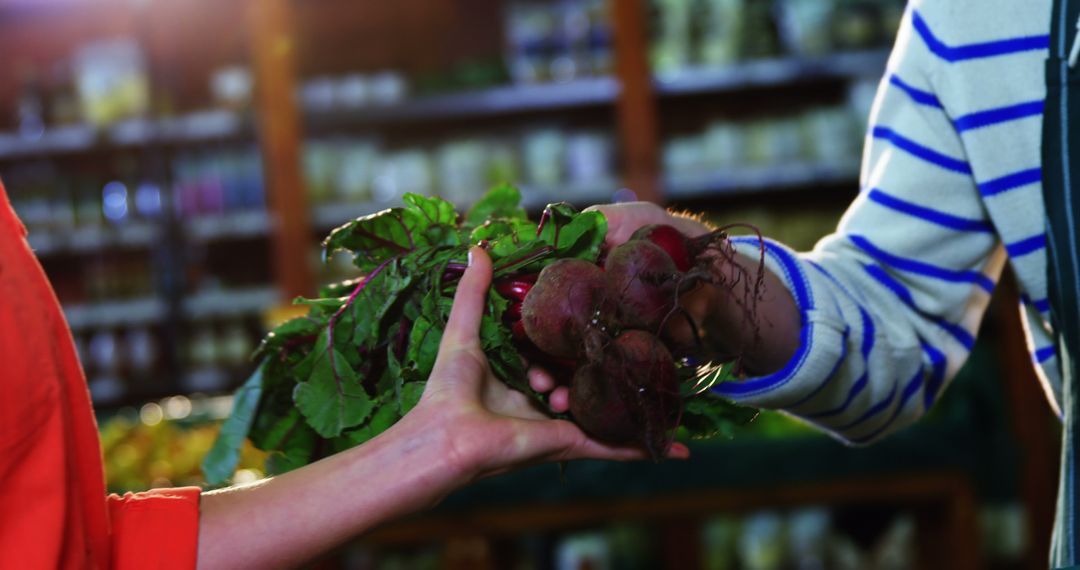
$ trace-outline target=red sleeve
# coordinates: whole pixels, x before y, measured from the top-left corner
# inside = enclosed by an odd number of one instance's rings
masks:
[[[112,550],[112,567],[118,570],[139,569],[170,570],[189,570],[195,568],[198,542],[199,504],[201,490],[197,487],[159,489],[138,493],[128,493],[122,496],[112,495],[108,497]]]

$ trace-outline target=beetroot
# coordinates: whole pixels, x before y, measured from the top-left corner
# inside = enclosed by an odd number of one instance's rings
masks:
[[[688,238],[669,225],[652,225],[637,230],[632,239],[608,251],[602,266],[579,259],[562,259],[549,264],[532,283],[527,276],[518,276],[496,284],[496,291],[512,302],[502,316],[513,332],[516,346],[529,361],[543,366],[559,377],[570,377],[570,412],[574,421],[590,436],[610,444],[643,446],[655,460],[665,455],[683,411],[678,366],[671,352],[678,349],[680,356],[706,354],[694,316],[681,306],[679,296],[705,283],[743,295],[735,301],[747,312],[749,327],[757,320],[750,318],[760,294],[762,264],[755,279],[735,262],[735,253],[723,228],[695,238]],[[670,333],[667,321],[676,316],[689,325],[688,341]]]
[[[497,293],[510,300],[519,302],[523,301],[535,283],[538,275],[521,275],[511,278],[498,281],[493,285]]]
[[[666,318],[675,306],[678,281],[681,275],[672,259],[658,246],[646,240],[632,240],[618,246],[611,251],[605,264],[605,274],[609,294],[616,304],[617,318],[624,327],[658,331]]]
[[[658,246],[671,257],[679,271],[686,272],[691,268],[691,256],[686,236],[671,225],[654,224],[640,228],[632,234],[630,240],[647,240]]]
[[[523,322],[521,320],[512,323],[511,328],[512,337],[518,341],[527,341],[528,339],[524,326]]]
[[[677,375],[674,360],[669,352],[657,337],[645,331],[630,330],[623,333],[605,347],[601,360],[579,368],[572,381],[570,399],[572,416],[582,429],[598,440],[616,444],[636,443],[642,445],[656,460],[663,456],[669,444],[671,431],[676,427],[680,406]]]
[[[507,308],[504,314],[504,318],[510,320],[510,322],[519,321],[522,316],[522,312],[523,302],[512,302]]]
[[[604,272],[597,266],[587,261],[575,259],[563,259],[553,263],[542,270],[536,283],[525,297],[522,306],[522,320],[527,337],[541,350],[553,356],[569,359],[573,359],[583,354],[586,329],[597,319],[597,313],[604,304],[605,290]]]

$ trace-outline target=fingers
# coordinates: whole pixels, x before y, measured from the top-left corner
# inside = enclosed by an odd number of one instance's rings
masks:
[[[689,448],[684,444],[676,442],[672,444],[668,451],[667,457],[670,459],[684,460],[689,458],[690,454]]]
[[[563,461],[583,459],[593,459],[617,461],[625,461],[642,460],[647,458],[647,454],[644,450],[639,448],[608,445],[590,438],[574,423],[564,420],[543,420],[543,429],[546,433],[542,439],[548,444],[541,454],[548,461]]]
[[[459,282],[445,331],[440,346],[440,352],[448,348],[478,345],[480,324],[486,306],[487,292],[492,276],[492,267],[490,258],[484,250],[478,247],[474,247],[469,250],[469,265]]]
[[[534,366],[528,370],[527,375],[529,382],[531,388],[537,392],[543,394],[548,394],[548,404],[551,411],[558,414],[567,412],[569,409],[569,389],[564,386],[558,386],[555,380],[546,370]]]
[[[649,458],[647,452],[639,447],[609,445],[590,438],[573,423],[563,420],[540,420],[544,425],[543,430],[547,432],[543,437],[551,446],[542,454],[548,461],[563,461],[581,459],[593,459],[619,461],[645,460]],[[689,449],[682,443],[673,443],[669,449],[667,458],[680,460],[689,458]]]
[[[650,459],[648,453],[643,449],[636,447],[621,447],[608,445],[586,437],[579,445],[570,449],[564,458],[565,460],[582,459],[593,459],[617,461],[637,461]],[[689,458],[690,454],[689,448],[685,445],[680,443],[672,443],[666,455],[667,459],[680,460],[685,460]]]
[[[548,403],[552,412],[557,413],[566,413],[569,409],[569,389],[566,387],[556,387],[550,394],[548,398]]]
[[[550,392],[556,385],[554,378],[544,369],[537,367],[532,367],[528,369],[527,375],[531,388],[537,392],[542,393]]]

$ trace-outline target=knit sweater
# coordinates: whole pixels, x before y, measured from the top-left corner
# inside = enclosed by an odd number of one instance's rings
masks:
[[[800,347],[788,365],[772,375],[717,385],[716,392],[751,405],[785,410],[854,445],[874,441],[914,421],[933,405],[967,357],[992,292],[1008,259],[1023,290],[1022,314],[1033,362],[1055,412],[1060,409],[1061,377],[1049,315],[1044,207],[1041,184],[1041,143],[1045,61],[1048,55],[1050,0],[955,0],[930,2],[914,1],[909,5],[871,113],[860,177],[861,191],[834,233],[821,240],[811,252],[799,253],[767,239],[766,265],[787,284],[802,316]],[[755,238],[737,238],[737,248],[756,257],[759,246]]]

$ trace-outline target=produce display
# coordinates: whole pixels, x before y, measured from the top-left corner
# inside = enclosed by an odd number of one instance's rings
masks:
[[[135,492],[153,488],[194,485],[199,486],[205,482],[199,465],[215,441],[220,425],[218,421],[177,421],[162,419],[147,422],[121,414],[103,421],[99,426],[105,469],[107,489],[116,493]],[[245,443],[240,451],[237,467],[245,471],[242,478],[255,479],[261,477],[266,454]]]
[[[595,438],[612,443],[641,446],[659,460],[676,437],[701,438],[730,434],[733,426],[750,421],[755,412],[730,403],[708,390],[718,382],[734,380],[738,355],[711,359],[699,342],[676,341],[668,332],[677,319],[695,331],[698,325],[678,301],[682,295],[707,282],[739,294],[749,322],[763,285],[730,261],[735,254],[723,229],[690,240],[668,225],[643,227],[627,242],[606,252],[603,247],[608,224],[600,212],[579,212],[566,204],[549,204],[538,222],[528,220],[515,187],[503,186],[492,190],[462,216],[443,198],[407,194],[404,205],[351,221],[333,231],[323,243],[326,256],[346,249],[364,277],[327,286],[315,299],[298,298],[295,302],[309,307],[308,315],[283,323],[267,335],[256,352],[258,368],[235,396],[233,411],[202,465],[209,484],[223,484],[232,474],[245,439],[268,453],[267,471],[281,473],[362,443],[384,431],[417,404],[433,366],[459,278],[465,272],[468,247],[481,243],[493,260],[494,280],[481,326],[481,344],[494,374],[513,388],[530,395],[545,410],[544,395],[533,392],[526,381],[526,362],[544,366],[558,378],[570,379],[571,419]]]

